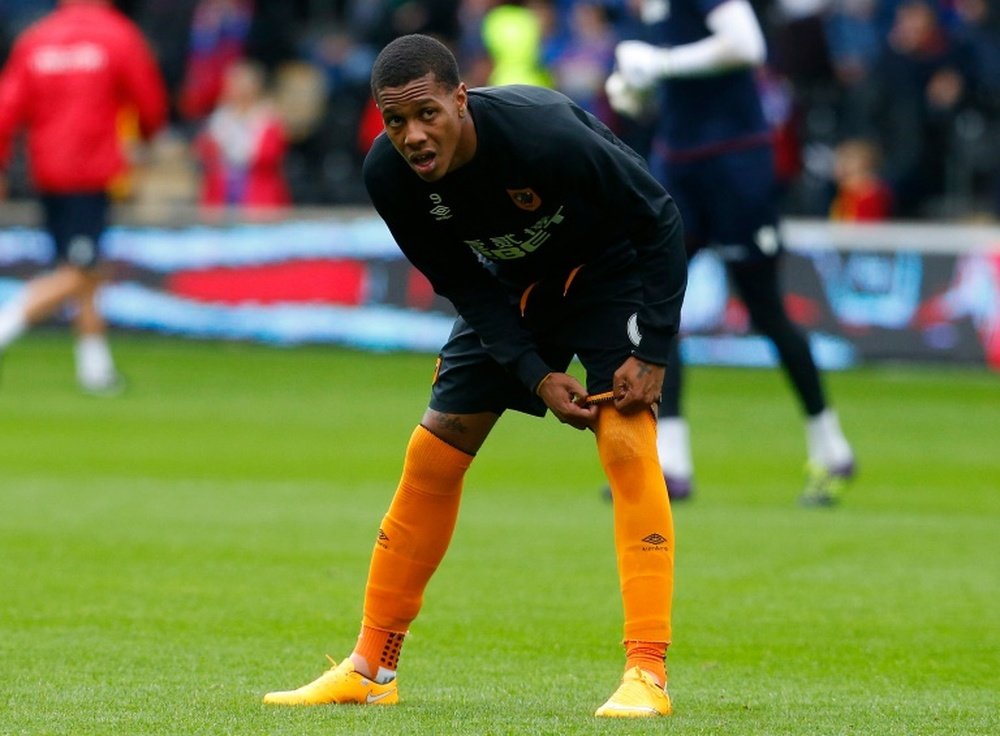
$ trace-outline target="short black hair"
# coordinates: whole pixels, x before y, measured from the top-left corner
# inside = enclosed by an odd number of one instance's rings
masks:
[[[397,38],[384,47],[374,62],[371,77],[371,93],[377,99],[379,90],[389,87],[399,87],[431,73],[438,82],[444,85],[450,90],[458,86],[460,82],[459,70],[455,56],[443,43],[429,36],[421,34],[409,34]]]

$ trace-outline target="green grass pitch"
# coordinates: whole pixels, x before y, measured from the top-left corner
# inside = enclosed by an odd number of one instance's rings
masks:
[[[458,530],[403,652],[399,707],[286,709],[262,706],[263,692],[302,685],[350,650],[357,632],[364,581],[375,532],[398,479],[405,442],[427,403],[432,357],[370,354],[320,347],[286,349],[118,335],[115,350],[132,388],[120,399],[99,400],[75,392],[68,336],[57,331],[30,336],[7,351],[0,380],[0,734],[132,735],[239,734],[1000,734],[1000,375],[979,370],[885,367],[829,374],[826,382],[858,455],[860,475],[842,508],[797,508],[804,450],[800,418],[782,376],[777,371],[695,368],[688,374],[688,402],[698,473],[697,499],[675,508],[678,559],[670,688],[677,712],[669,721],[603,722],[591,713],[616,686],[623,660],[609,506],[600,499],[601,475],[590,434],[513,413],[503,419],[469,473]]]

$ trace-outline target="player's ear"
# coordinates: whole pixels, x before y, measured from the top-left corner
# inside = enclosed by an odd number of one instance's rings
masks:
[[[459,116],[464,117],[466,111],[468,99],[467,87],[463,81],[455,89],[454,97]]]

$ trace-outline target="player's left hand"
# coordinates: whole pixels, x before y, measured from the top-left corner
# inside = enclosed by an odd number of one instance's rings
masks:
[[[609,76],[605,83],[605,90],[608,101],[613,110],[620,114],[635,120],[647,117],[650,112],[652,94],[647,90],[640,90],[627,85],[621,73],[616,71]]]
[[[620,42],[616,47],[615,52],[616,65],[618,72],[628,86],[636,90],[646,90],[653,86],[663,75],[663,61],[664,53],[662,48],[640,41],[629,40]]]
[[[612,386],[615,407],[624,415],[647,409],[660,401],[665,371],[665,367],[646,362],[631,355],[615,372]]]

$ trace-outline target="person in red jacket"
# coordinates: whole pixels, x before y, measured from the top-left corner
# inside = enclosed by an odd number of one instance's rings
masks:
[[[264,98],[264,74],[257,64],[247,61],[238,61],[226,70],[220,104],[211,115],[196,140],[195,147],[202,169],[200,203],[207,207],[229,206],[244,210],[274,209],[290,205],[290,195],[283,168],[287,146],[284,125],[273,108]]]
[[[883,221],[891,218],[893,210],[893,191],[879,173],[880,151],[876,143],[865,139],[857,138],[843,141],[835,149],[834,169],[835,195],[830,207],[830,219],[840,221]]]
[[[167,94],[160,70],[140,30],[107,0],[61,0],[56,9],[20,34],[0,77],[0,171],[6,167],[16,134],[26,130],[29,173],[42,205],[45,227],[55,244],[56,268],[29,281],[21,293],[0,307],[0,353],[29,326],[45,318],[67,301],[75,304],[77,378],[82,388],[91,393],[114,393],[122,387],[106,339],[106,325],[94,302],[102,277],[101,241],[108,224],[110,184],[129,168],[118,128],[124,115],[136,118],[140,135],[147,140],[166,122]],[[0,194],[7,192],[4,180]]]

